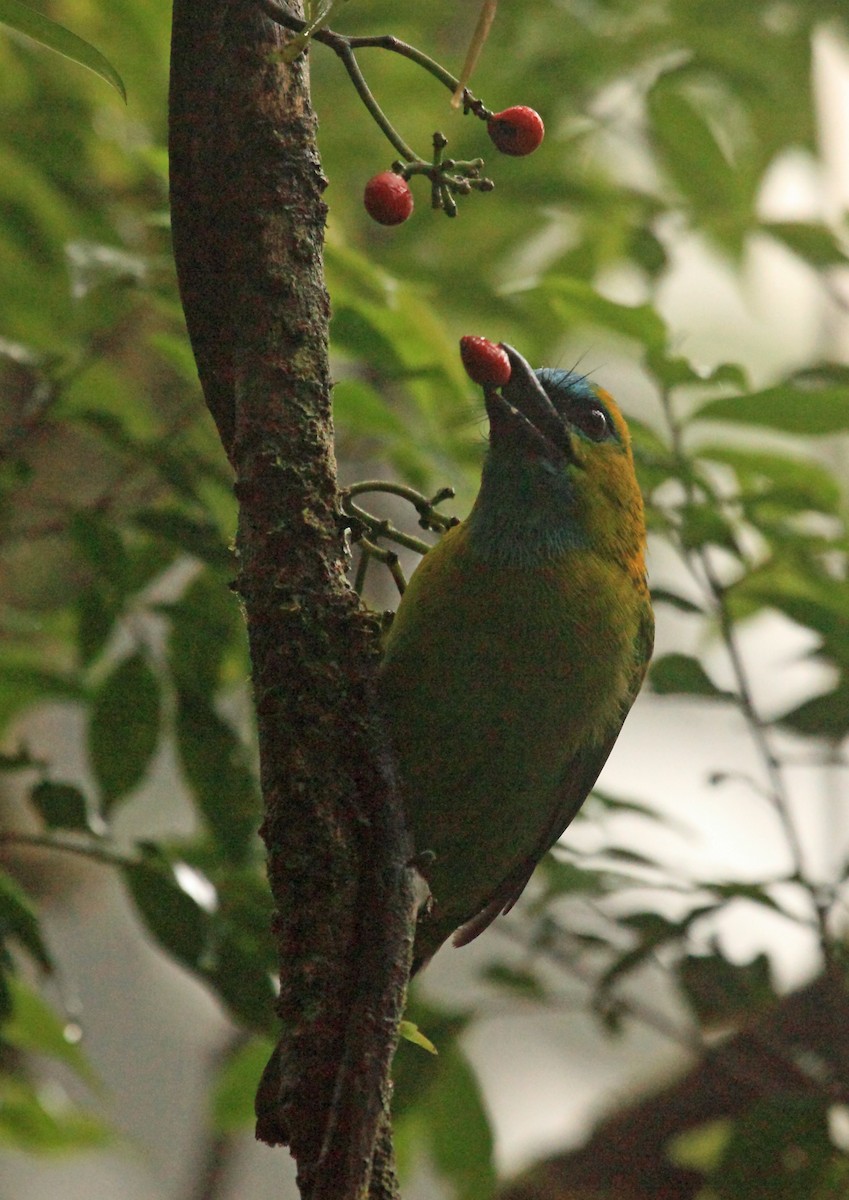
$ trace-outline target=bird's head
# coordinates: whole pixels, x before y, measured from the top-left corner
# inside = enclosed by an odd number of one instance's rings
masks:
[[[531,564],[570,549],[589,549],[635,568],[635,555],[642,561],[645,539],[642,499],[635,475],[627,424],[612,397],[582,376],[569,371],[545,368],[535,372],[516,350],[504,345],[511,364],[511,379],[499,390],[486,388],[485,400],[490,426],[489,449],[484,467],[480,492],[469,521],[473,543],[483,555],[514,565]]]

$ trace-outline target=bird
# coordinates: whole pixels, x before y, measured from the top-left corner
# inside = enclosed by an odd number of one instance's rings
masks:
[[[645,517],[626,421],[609,393],[571,370],[531,367],[518,351],[502,342],[511,367],[507,383],[483,388],[490,433],[478,494],[468,517],[447,531],[423,557],[404,592],[385,639],[378,679],[380,703],[397,766],[402,800],[417,867],[430,892],[417,917],[411,974],[416,974],[451,935],[456,946],[467,945],[516,902],[541,858],[559,839],[591,791],[643,682],[653,646],[654,622],[647,581]]]

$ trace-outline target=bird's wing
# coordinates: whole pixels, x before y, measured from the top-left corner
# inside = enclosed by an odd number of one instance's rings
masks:
[[[640,625],[635,646],[635,662],[628,691],[621,706],[621,719],[607,741],[589,747],[571,761],[559,792],[557,806],[536,847],[500,884],[481,910],[458,929],[452,939],[455,946],[464,946],[479,936],[498,916],[509,912],[521,894],[543,856],[556,842],[574,818],[592,789],[618,737],[621,727],[641,687],[653,647],[654,625],[651,607],[647,605]]]

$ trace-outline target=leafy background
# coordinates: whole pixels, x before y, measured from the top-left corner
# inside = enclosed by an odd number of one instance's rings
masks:
[[[397,1059],[396,1121],[408,1195],[484,1198],[547,1153],[564,1195],[626,1195],[828,1197],[846,1194],[849,1085],[843,950],[849,842],[843,745],[849,725],[849,642],[845,487],[849,414],[846,320],[846,10],[841,3],[560,3],[503,4],[473,86],[492,108],[526,102],[544,114],[548,136],[537,155],[518,161],[491,155],[483,126],[450,110],[437,83],[397,56],[363,50],[360,62],[386,110],[421,153],[439,126],[456,157],[485,156],[497,191],[466,198],[455,221],[430,212],[422,190],[413,219],[391,232],[369,223],[360,206],[364,181],[395,158],[331,54],[316,46],[311,66],[330,206],[328,257],[340,472],[345,480],[391,474],[427,491],[452,483],[461,514],[473,496],[486,433],[481,404],[461,372],[455,341],[469,331],[512,342],[536,363],[577,363],[616,394],[630,416],[649,513],[660,643],[651,678],[595,797],[510,921],[462,954],[444,953],[417,987],[410,1011],[440,1055],[403,1044]],[[202,405],[180,315],[168,243],[165,138],[169,7],[155,0],[65,0],[48,13],[100,48],[127,84],[127,108],[102,80],[0,27],[0,386],[0,674],[1,964],[0,1131],[14,1188],[26,1196],[119,1194],[128,1197],[280,1195],[285,1157],[250,1143],[251,1097],[273,1031],[268,899],[263,880],[244,633],[229,583],[235,518],[226,463]],[[411,9],[359,0],[343,12],[346,31],[397,33],[457,69],[474,20],[470,7],[443,0]],[[600,1166],[649,1098],[675,1120],[610,1182]],[[731,1099],[686,1114],[679,1089],[716,1068]],[[718,1032],[730,1046],[753,1029],[771,1056],[713,1067]],[[568,1155],[602,1118],[593,1178]],[[370,600],[391,604],[391,586],[371,573]],[[806,1001],[833,1022],[816,1042]]]

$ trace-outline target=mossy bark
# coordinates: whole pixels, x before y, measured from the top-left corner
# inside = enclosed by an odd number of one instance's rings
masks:
[[[339,524],[327,350],[329,308],[322,268],[325,181],[317,154],[305,59],[287,68],[275,54],[286,34],[248,0],[174,0],[170,132],[173,239],[182,299],[204,393],[232,465],[239,508],[237,585],[248,623],[258,727],[269,877],[276,908],[274,929],[279,949],[281,1041],[258,1094],[258,1137],[292,1148],[303,1196],[313,1200],[395,1196],[397,1189],[387,1147],[388,1072],[403,1001],[410,954],[412,895],[407,846],[390,760],[375,709],[374,677],[379,651],[377,620],[363,610],[346,580],[346,557]]]

